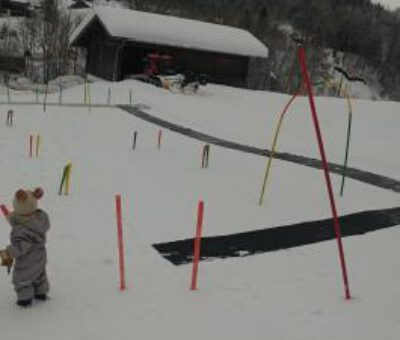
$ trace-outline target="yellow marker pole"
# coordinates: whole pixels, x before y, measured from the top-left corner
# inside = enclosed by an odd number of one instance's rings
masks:
[[[268,180],[270,171],[276,148],[279,132],[280,132],[284,117],[291,105],[294,101],[300,94],[300,92],[294,94],[286,105],[279,118],[279,120],[275,130],[273,141],[270,153],[270,155],[267,162],[265,175],[264,178],[262,187],[259,201],[259,205],[262,206],[263,203]]]
[[[91,101],[90,88],[88,80],[87,82],[87,91],[86,91],[88,99],[88,109],[90,113],[91,111]]]
[[[40,135],[37,135],[36,138],[36,157],[39,157],[40,141]]]
[[[84,105],[88,104],[87,103],[87,80],[85,77],[84,90]]]
[[[72,164],[70,163],[68,163],[67,166],[67,171],[65,187],[65,195],[68,195],[69,194],[70,184],[70,180]]]

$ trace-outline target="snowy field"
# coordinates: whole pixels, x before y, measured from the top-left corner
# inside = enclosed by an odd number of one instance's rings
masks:
[[[0,123],[0,202],[10,206],[14,191],[19,188],[42,186],[46,192],[40,206],[49,213],[52,225],[48,242],[49,259],[48,270],[52,288],[49,301],[25,310],[17,308],[12,286],[5,270],[0,276],[0,322],[1,340],[123,340],[284,339],[309,340],[398,339],[400,332],[400,267],[398,263],[400,231],[397,227],[343,240],[353,300],[345,302],[336,246],[334,241],[253,256],[200,263],[199,291],[189,291],[191,265],[175,266],[161,257],[151,244],[194,237],[197,205],[200,198],[205,200],[204,235],[223,235],[331,217],[322,171],[282,161],[274,161],[265,204],[259,208],[258,200],[266,158],[211,146],[210,169],[200,169],[202,142],[164,130],[161,151],[156,145],[159,128],[116,108],[48,107],[45,113],[40,105],[18,106],[11,103],[1,108],[4,123]],[[249,91],[209,85],[194,96],[176,94],[133,81],[117,83],[97,82],[90,85],[91,102],[106,104],[110,87],[112,104],[128,104],[131,89],[134,104],[148,105],[147,112],[169,121],[229,140],[264,148],[270,147],[278,115],[288,100],[288,96],[264,92]],[[400,179],[399,143],[400,103],[353,100],[354,122],[349,166]],[[319,158],[307,100],[300,97],[288,114],[279,141],[278,150]],[[346,101],[338,99],[318,98],[317,103],[329,161],[343,163],[347,123]],[[400,207],[400,194],[348,179],[344,197],[336,197],[340,215],[369,210]],[[128,290],[119,292],[116,227],[114,195],[122,195]],[[70,196],[57,196],[62,169],[70,161],[72,165],[71,192]],[[28,141],[31,134],[41,134],[42,146],[39,158],[28,158]],[[83,84],[63,91],[63,102],[83,102]],[[11,91],[11,101],[36,101],[35,93]],[[0,219],[0,247],[7,245],[9,228],[5,220]],[[15,125],[11,128],[5,126],[5,114],[9,108],[15,109]],[[334,190],[338,194],[341,177],[332,175]],[[131,150],[133,131],[138,131],[137,149]],[[49,95],[49,102],[59,102],[59,93]],[[8,100],[2,90],[2,101]]]

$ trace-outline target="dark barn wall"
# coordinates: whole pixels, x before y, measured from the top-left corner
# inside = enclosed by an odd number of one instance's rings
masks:
[[[117,51],[117,45],[111,42],[106,41],[101,44],[95,43],[89,48],[88,53],[88,58],[86,70],[88,74],[89,73],[108,80],[113,80],[114,72],[114,64]],[[116,70],[118,73],[118,68]]]
[[[1,0],[0,3],[0,14],[5,15],[9,15],[15,17],[30,17],[32,13],[32,10],[28,8],[30,4],[17,1],[7,0]]]
[[[246,86],[246,81],[248,66],[248,58],[207,52],[179,49],[171,51],[171,55],[174,57],[175,63],[185,69],[191,70],[196,72],[208,74],[212,82],[222,84],[238,86]]]
[[[123,79],[129,75],[142,73],[144,68],[144,58],[150,53],[154,51],[153,47],[143,45],[135,44],[130,43],[125,45],[120,56],[121,57],[119,67],[120,65],[120,70],[119,74],[120,78],[117,80]]]
[[[152,52],[159,52],[171,55],[173,68],[180,72],[188,71],[189,70],[198,73],[204,73],[209,75],[211,81],[217,83],[245,87],[247,84],[247,79],[249,58],[237,56],[220,54],[209,52],[199,51],[177,48],[166,46],[142,44],[131,44],[125,46],[121,55],[120,65],[121,69],[119,75],[122,77],[117,79],[120,80],[130,74],[141,73],[143,70],[143,58],[148,54]]]
[[[86,72],[108,80],[113,80],[115,62],[118,46],[118,41],[111,40],[100,23],[96,21],[88,28],[83,37],[79,40],[77,46],[86,47],[87,51]]]
[[[78,40],[76,45],[87,48],[86,72],[108,80],[113,80],[115,70],[115,80],[121,80],[131,74],[142,73],[144,65],[143,60],[149,53],[156,52],[165,53],[171,55],[173,67],[179,72],[192,71],[196,73],[203,73],[208,75],[211,82],[242,87],[247,87],[247,79],[249,67],[249,57],[231,55],[227,54],[195,50],[187,49],[176,47],[157,45],[135,42],[129,42],[122,39],[113,39],[109,37],[101,23],[96,19],[87,29]]]

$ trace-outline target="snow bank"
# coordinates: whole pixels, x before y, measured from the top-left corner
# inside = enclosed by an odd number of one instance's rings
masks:
[[[84,80],[81,76],[73,75],[68,76],[60,76],[50,81],[49,82],[47,88],[48,93],[59,92],[60,88],[64,89],[73,87],[80,84],[84,84]],[[17,93],[21,91],[30,91],[35,92],[38,90],[43,93],[45,91],[46,85],[44,84],[38,84],[34,83],[29,79],[25,77],[15,76],[10,79],[9,87]],[[3,87],[2,92],[6,91],[6,87]]]

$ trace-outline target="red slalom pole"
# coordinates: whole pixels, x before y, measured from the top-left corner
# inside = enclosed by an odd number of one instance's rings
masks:
[[[117,223],[118,239],[119,261],[120,283],[120,290],[122,291],[126,289],[125,280],[125,271],[124,250],[123,233],[122,226],[122,222],[121,201],[121,197],[120,195],[116,195],[116,213]]]
[[[197,290],[198,265],[199,264],[200,256],[201,243],[202,231],[203,218],[204,210],[204,203],[203,201],[199,201],[198,208],[197,224],[196,231],[196,236],[194,242],[194,255],[193,266],[192,271],[191,290]]]
[[[333,218],[335,232],[338,246],[345,291],[346,299],[351,299],[350,291],[347,272],[344,252],[339,221],[337,214],[336,206],[331,182],[324,148],[322,135],[318,119],[316,107],[312,90],[311,81],[308,72],[304,48],[300,46],[299,51],[299,61],[303,78],[308,94],[310,105],[312,115],[317,138],[324,171],[325,178],[330,202]]]
[[[1,206],[0,204],[0,208],[2,212],[5,217],[9,217],[8,216],[10,213],[7,207],[3,204]]]

